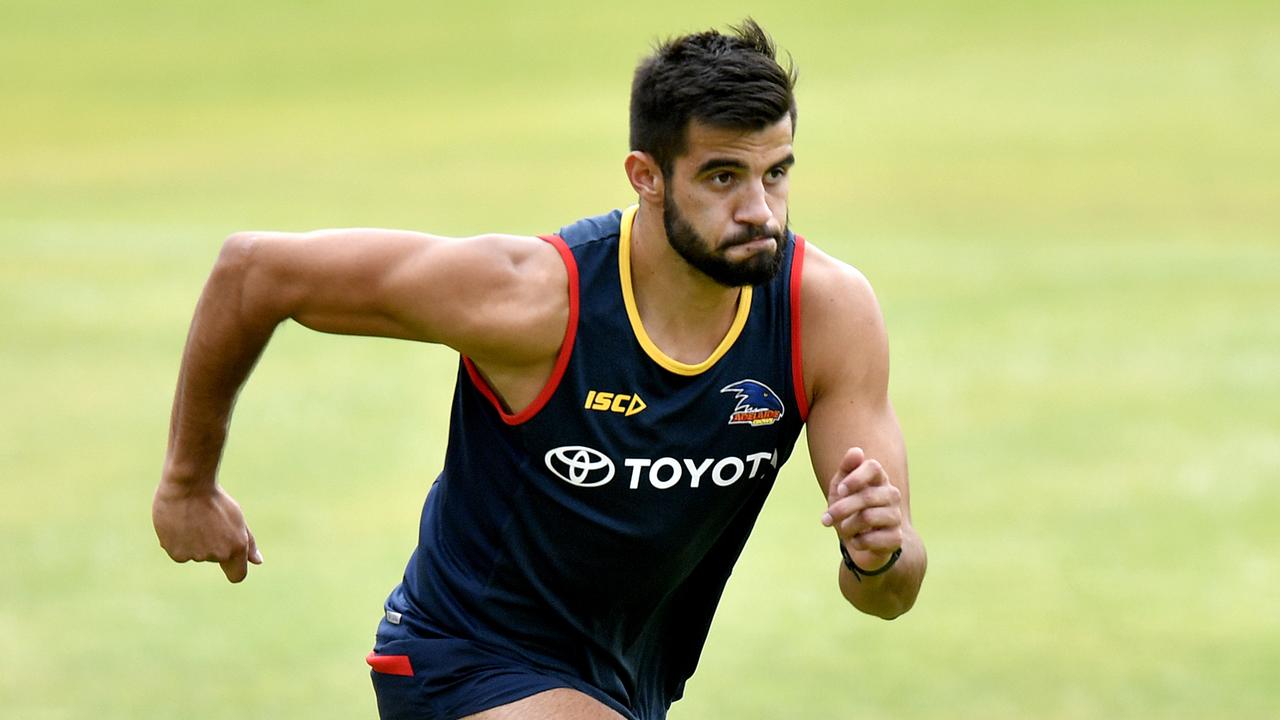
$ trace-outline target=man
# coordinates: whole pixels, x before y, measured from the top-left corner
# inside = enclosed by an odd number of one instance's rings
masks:
[[[152,515],[161,543],[174,560],[218,561],[231,582],[239,582],[262,556],[238,506],[215,482],[234,398],[277,325],[288,318],[323,332],[384,336],[447,344],[461,354],[445,467],[425,502],[418,545],[401,584],[389,596],[369,661],[383,718],[662,718],[692,674],[720,594],[776,475],[806,421],[813,467],[829,505],[821,521],[834,529],[840,544],[839,589],[856,609],[889,619],[909,610],[925,571],[925,549],[910,523],[905,448],[887,393],[888,347],[878,305],[865,278],[788,231],[787,206],[795,118],[793,75],[779,67],[770,38],[750,19],[728,36],[714,31],[673,39],[640,64],[634,79],[626,172],[639,205],[576,223],[544,238],[490,235],[457,240],[398,230],[332,230],[304,234],[242,233],[228,238],[198,303],[182,363],[163,478],[155,495]]]

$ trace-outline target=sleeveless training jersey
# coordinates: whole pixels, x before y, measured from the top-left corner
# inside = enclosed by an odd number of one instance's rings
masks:
[[[545,239],[557,247],[569,271],[569,326],[550,380],[529,408],[511,414],[468,359],[460,364],[444,468],[425,501],[417,548],[387,606],[426,632],[462,639],[547,674],[585,682],[639,718],[662,718],[693,672],[719,598],[779,469],[790,455],[807,411],[800,383],[798,297],[804,239],[788,235],[780,273],[767,284],[742,290],[733,326],[710,358],[695,366],[673,361],[651,342],[641,323],[631,290],[629,252],[634,208],[580,221]]]

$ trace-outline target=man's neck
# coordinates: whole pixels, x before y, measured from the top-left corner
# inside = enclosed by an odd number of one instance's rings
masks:
[[[666,236],[660,208],[642,203],[632,228],[630,260],[633,293],[640,318],[649,337],[666,355],[682,363],[697,364],[708,358],[728,332],[736,313],[742,288],[729,288],[715,282],[684,260],[671,246]]]

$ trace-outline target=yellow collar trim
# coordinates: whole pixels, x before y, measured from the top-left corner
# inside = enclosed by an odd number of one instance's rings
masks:
[[[711,367],[732,347],[746,323],[751,307],[753,288],[749,286],[741,288],[736,315],[727,333],[709,357],[697,364],[689,364],[678,361],[665,354],[652,340],[643,326],[635,300],[631,270],[631,237],[634,220],[638,210],[638,204],[625,209],[621,220],[619,252],[619,267],[623,297],[627,315],[636,338],[650,358],[664,368],[679,375],[690,376],[698,375]]]

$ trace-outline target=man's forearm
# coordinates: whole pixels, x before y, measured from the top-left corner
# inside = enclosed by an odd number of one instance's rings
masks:
[[[903,539],[902,554],[891,570],[882,575],[864,576],[859,579],[841,563],[839,571],[839,585],[842,593],[848,602],[862,612],[888,620],[896,618],[911,609],[918,595],[927,565],[926,551],[920,537],[908,524],[903,527]]]
[[[196,308],[183,354],[171,417],[170,435],[163,475],[164,482],[196,487],[213,485],[235,399],[282,317],[257,298],[252,286],[251,242],[235,235],[226,242],[206,283]]]

